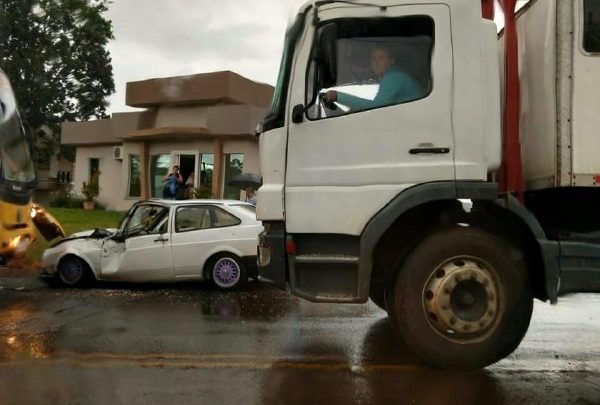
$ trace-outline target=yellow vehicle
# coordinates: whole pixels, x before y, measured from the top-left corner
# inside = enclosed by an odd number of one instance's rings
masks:
[[[31,203],[31,196],[37,184],[37,176],[31,154],[31,143],[25,131],[19,114],[15,97],[9,81],[4,72],[0,69],[0,264],[5,263],[7,259],[16,254],[24,253],[35,237],[34,224],[53,222],[52,228],[60,234],[63,230],[53,221],[49,221],[49,214],[45,213],[42,209]],[[49,233],[39,229],[45,237]]]

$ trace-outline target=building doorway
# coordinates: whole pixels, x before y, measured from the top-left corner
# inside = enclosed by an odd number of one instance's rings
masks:
[[[178,194],[175,198],[180,199],[193,197],[190,193],[197,185],[197,178],[199,155],[197,152],[181,151],[175,151],[171,153],[172,165],[178,165],[181,174],[183,178],[183,183],[179,188]]]

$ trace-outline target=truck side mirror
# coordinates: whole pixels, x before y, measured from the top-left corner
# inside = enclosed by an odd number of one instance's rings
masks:
[[[303,122],[303,116],[305,112],[305,108],[303,104],[299,104],[293,107],[292,114],[291,119],[292,117],[292,122],[297,124]]]

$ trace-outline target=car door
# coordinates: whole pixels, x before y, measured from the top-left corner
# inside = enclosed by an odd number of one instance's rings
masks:
[[[135,207],[134,211],[123,228],[121,233],[115,238],[109,238],[104,242],[101,255],[101,278],[128,281],[168,281],[173,279],[174,274],[170,243],[169,222],[169,207],[151,204],[143,204]]]
[[[177,208],[174,214],[174,221],[171,248],[173,256],[175,278],[202,278],[204,265],[207,259],[213,254],[223,250],[235,251],[235,241],[238,236],[239,231],[236,226],[241,222],[238,218],[221,208],[214,205],[187,205]]]

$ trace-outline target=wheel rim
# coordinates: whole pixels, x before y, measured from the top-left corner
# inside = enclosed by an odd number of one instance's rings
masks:
[[[504,302],[501,285],[495,269],[481,258],[461,256],[450,259],[438,266],[431,274],[423,290],[422,300],[426,318],[431,327],[439,334],[448,340],[459,343],[475,343],[484,339],[493,332],[501,319],[504,309]]]
[[[63,282],[67,284],[71,285],[75,284],[80,281],[83,275],[84,270],[82,262],[78,260],[69,259],[61,264],[60,272],[60,276]]]
[[[240,267],[236,261],[230,258],[222,258],[217,261],[213,267],[213,279],[216,284],[220,287],[224,288],[228,288],[232,287],[237,284],[240,278],[241,272]]]

